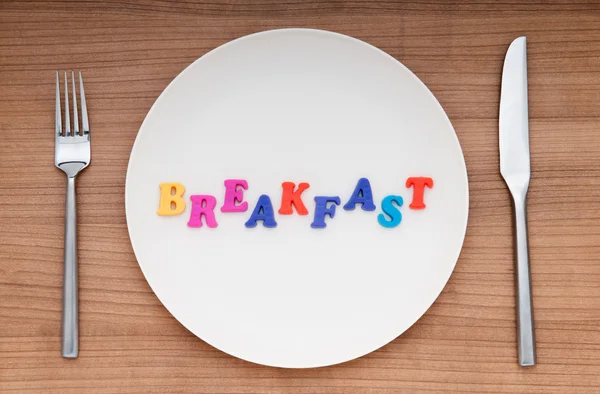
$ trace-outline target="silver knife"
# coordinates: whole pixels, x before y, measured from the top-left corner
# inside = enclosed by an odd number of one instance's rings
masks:
[[[518,358],[520,366],[534,366],[536,362],[535,340],[530,275],[526,215],[526,199],[530,178],[530,158],[529,141],[526,37],[522,36],[514,40],[507,51],[503,68],[499,117],[500,171],[512,195],[515,219],[516,259],[517,330]]]

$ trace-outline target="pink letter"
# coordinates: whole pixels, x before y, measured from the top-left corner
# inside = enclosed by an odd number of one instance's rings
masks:
[[[192,202],[192,206],[190,218],[187,224],[190,227],[202,227],[202,215],[204,215],[206,223],[210,228],[214,228],[218,226],[214,214],[214,209],[216,205],[216,198],[210,195],[191,195],[190,198]]]
[[[243,212],[247,211],[248,207],[248,202],[243,202],[243,190],[248,190],[248,184],[246,180],[229,179],[224,181],[225,188],[226,188],[223,206],[221,208],[221,212]],[[236,203],[240,203],[240,205],[236,205]],[[241,187],[241,189],[237,187]]]

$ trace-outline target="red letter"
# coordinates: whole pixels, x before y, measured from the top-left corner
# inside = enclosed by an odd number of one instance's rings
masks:
[[[214,213],[214,209],[216,205],[216,200],[214,196],[208,195],[191,195],[190,198],[192,202],[192,207],[189,221],[187,225],[190,227],[202,227],[202,215],[204,215],[206,223],[210,228],[214,228],[218,225],[215,219]]]
[[[408,206],[412,209],[418,210],[425,209],[426,206],[423,201],[424,195],[424,190],[425,186],[432,188],[433,186],[433,182],[432,178],[426,177],[409,177],[406,182],[406,187],[409,188],[412,186],[414,187],[413,198],[411,204]]]
[[[298,188],[294,193],[295,184],[292,182],[284,182],[282,185],[283,190],[282,197],[281,206],[278,213],[284,215],[291,215],[293,212],[292,205],[294,205],[299,215],[307,215],[308,211],[302,201],[301,196],[303,191],[311,186],[307,183],[299,183]]]

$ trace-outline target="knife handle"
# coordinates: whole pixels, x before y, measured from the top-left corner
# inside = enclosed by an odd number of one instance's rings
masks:
[[[515,238],[516,246],[515,251],[516,265],[515,269],[516,279],[517,315],[518,355],[519,365],[524,367],[529,366],[534,366],[536,362],[535,337],[534,328],[530,272],[526,212],[526,198],[523,194],[522,196],[513,196],[515,219]]]

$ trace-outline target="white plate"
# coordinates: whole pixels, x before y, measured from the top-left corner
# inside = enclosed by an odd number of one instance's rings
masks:
[[[344,362],[374,351],[400,335],[422,316],[438,296],[451,275],[463,244],[468,214],[468,182],[463,155],[451,123],[438,102],[422,82],[398,61],[370,44],[339,34],[311,29],[283,29],[249,35],[215,49],[189,66],[166,88],[147,115],[132,149],[126,181],[126,214],[132,245],[141,268],[154,292],[172,315],[194,334],[220,350],[251,362],[280,367],[318,367]],[[217,199],[216,219],[219,227],[188,228],[192,194],[212,195]],[[160,183],[179,182],[185,186],[186,210],[179,216],[158,216]],[[309,215],[278,215],[284,181],[311,184],[302,196]],[[242,198],[250,205],[245,213],[222,213],[226,179],[245,179],[249,185]],[[278,227],[244,227],[262,193],[271,197]],[[387,229],[378,223],[382,199],[388,195],[400,195],[404,200],[401,224]],[[376,211],[342,209],[362,177],[370,180]],[[325,218],[326,228],[311,228],[315,212],[315,196],[340,196],[341,202],[333,218]],[[409,209],[414,190],[405,186],[408,176],[432,177],[435,186],[426,189],[424,210]]]

